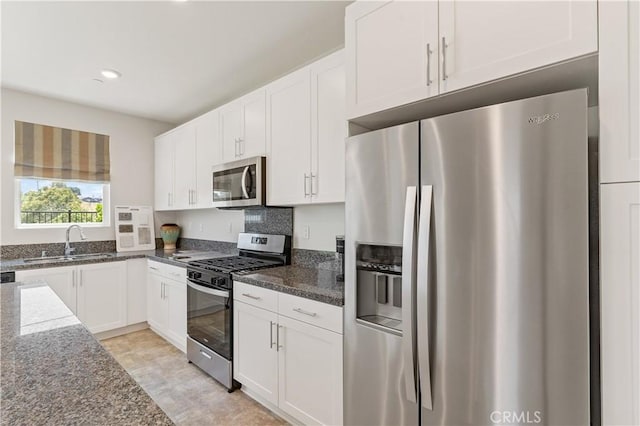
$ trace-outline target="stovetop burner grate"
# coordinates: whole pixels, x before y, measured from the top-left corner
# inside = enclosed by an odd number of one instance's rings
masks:
[[[231,272],[251,270],[268,267],[278,266],[284,263],[280,261],[261,259],[243,256],[232,256],[228,257],[207,259],[189,262],[190,266],[213,271],[227,272]]]

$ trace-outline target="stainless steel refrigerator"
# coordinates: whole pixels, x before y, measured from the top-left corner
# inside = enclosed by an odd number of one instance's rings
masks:
[[[570,91],[456,113],[363,134],[347,139],[346,164],[345,320],[345,425],[475,425],[508,424],[589,425],[589,332],[587,116],[587,89]]]

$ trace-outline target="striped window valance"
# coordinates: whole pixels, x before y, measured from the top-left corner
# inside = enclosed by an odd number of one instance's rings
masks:
[[[110,174],[109,136],[98,134],[19,121],[15,121],[15,156],[14,171],[15,177],[24,177],[96,182],[110,182]]]

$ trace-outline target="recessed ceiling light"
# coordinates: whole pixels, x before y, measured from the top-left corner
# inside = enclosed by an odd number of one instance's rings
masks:
[[[115,79],[120,78],[122,74],[119,72],[115,70],[111,69],[103,69],[101,72],[102,75],[106,78],[111,79]]]

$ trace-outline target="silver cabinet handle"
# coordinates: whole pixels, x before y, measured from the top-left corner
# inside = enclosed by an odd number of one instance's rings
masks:
[[[273,339],[273,328],[274,322],[272,321],[270,321],[270,349],[272,349],[274,344]]]
[[[171,195],[169,191],[168,194],[167,205],[170,206],[171,204]]]
[[[443,78],[442,76],[443,81],[447,80],[446,61],[446,50],[447,46],[446,41],[446,39],[443,35],[442,40],[442,68]]]
[[[239,155],[242,156],[245,154],[244,143],[244,137],[240,137],[239,140]]]
[[[180,278],[183,276],[179,273],[174,272],[170,272],[170,275],[172,275],[176,277]]]
[[[310,194],[307,188],[307,180],[310,179],[310,176],[305,173],[304,176],[304,193],[305,197],[309,196]]]
[[[194,189],[192,189],[192,204],[197,204],[197,191]]]
[[[83,286],[83,271],[81,270],[79,270],[79,286]]]
[[[165,284],[163,281],[161,284],[161,299],[164,299],[165,297]]]
[[[76,272],[74,269],[72,272],[72,287],[75,288],[76,286]]]
[[[284,347],[280,344],[280,329],[284,327],[283,326],[278,324],[277,327],[277,349],[278,351]]]
[[[317,193],[318,192],[314,191],[314,186],[313,181],[314,183],[314,178],[318,178],[316,177],[318,176],[312,173],[310,176],[310,193],[313,197],[313,195],[317,195]]]
[[[190,188],[188,191],[188,204],[191,205],[193,204],[192,190]]]
[[[433,52],[430,47],[430,43],[427,43],[426,48],[427,61],[426,66],[426,85],[429,86],[433,83],[432,82],[430,75],[431,59],[431,55]]]
[[[407,400],[411,402],[417,402],[416,395],[417,395],[414,357],[414,345],[413,308],[412,302],[415,290],[414,282],[415,278],[414,269],[415,265],[414,252],[414,235],[416,224],[416,209],[417,189],[414,185],[406,188],[406,194],[403,231],[402,264],[402,354],[404,361],[404,375]]]
[[[304,310],[300,308],[293,308],[293,311],[298,312],[298,313],[313,317],[317,317],[317,313],[313,312],[309,312]]]
[[[422,398],[422,406],[426,409],[433,410],[430,372],[429,333],[429,294],[428,289],[429,267],[429,260],[430,224],[431,220],[433,188],[429,185],[422,186],[422,196],[420,208],[420,215],[418,227],[418,258],[422,260],[417,266],[417,317],[418,331],[417,335],[418,359],[420,378],[420,387]]]
[[[150,269],[157,271],[159,270],[159,269],[155,267],[149,266],[149,270]]]
[[[210,355],[205,352],[201,350],[200,353],[201,355],[210,360],[212,359],[211,355]]]
[[[257,296],[254,296],[248,293],[242,293],[242,295],[251,299],[258,300],[262,299],[261,298]]]

